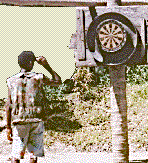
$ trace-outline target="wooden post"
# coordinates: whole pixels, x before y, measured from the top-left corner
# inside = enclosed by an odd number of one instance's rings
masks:
[[[125,65],[115,65],[113,66],[109,66],[110,75],[111,85],[110,89],[111,103],[111,118],[112,138],[112,145],[113,157],[113,161],[114,163],[118,163],[122,162],[127,163],[129,162],[129,154],[128,135],[127,115],[127,110],[126,91],[126,80],[125,76],[126,70]],[[121,4],[121,0],[108,0],[107,2],[107,6],[109,7],[113,7],[117,6]]]
[[[125,66],[123,65],[120,65],[116,66],[110,66],[109,68],[110,72],[111,86],[110,90],[111,98],[111,119],[112,137],[112,144],[113,158],[113,162],[116,163],[123,162],[128,163],[129,155],[128,135],[127,114],[127,108],[126,93],[126,89],[125,70]]]

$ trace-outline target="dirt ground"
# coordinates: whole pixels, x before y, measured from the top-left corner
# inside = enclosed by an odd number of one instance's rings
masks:
[[[82,152],[76,152],[75,148],[71,146],[67,146],[57,141],[51,147],[47,148],[46,146],[44,147],[45,151],[45,157],[39,158],[38,161],[40,163],[113,163],[113,158],[112,153],[102,152],[86,152],[80,153]],[[1,132],[0,133],[0,163],[11,163],[8,160],[11,155],[11,151],[12,145],[7,139],[6,134],[6,129],[5,129]],[[148,153],[146,152],[138,151],[140,152],[130,152],[130,158],[129,156],[130,162],[148,162]],[[21,163],[25,163],[29,162],[29,154],[26,152],[25,158],[21,160]]]

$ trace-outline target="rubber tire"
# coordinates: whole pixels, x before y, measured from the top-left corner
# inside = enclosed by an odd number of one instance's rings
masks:
[[[104,21],[108,19],[116,20],[127,26],[136,34],[137,34],[137,32],[134,26],[129,19],[122,15],[118,13],[112,12],[108,12],[110,13],[106,13],[99,16],[96,16],[92,22],[91,23],[88,29],[86,40],[87,40],[88,50],[89,48],[90,52],[95,52],[95,47],[96,33],[96,29],[100,23],[101,24]],[[122,64],[126,62],[131,56],[135,50],[135,48],[133,44],[132,39],[129,33],[127,31],[127,36],[126,41],[124,45],[120,50],[113,52],[107,52],[102,49],[101,46],[98,46],[100,52],[103,57],[103,63],[104,65],[115,64]],[[100,45],[99,39],[98,41],[97,39],[97,44]]]

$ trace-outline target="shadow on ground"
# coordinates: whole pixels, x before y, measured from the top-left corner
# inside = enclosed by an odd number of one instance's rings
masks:
[[[76,120],[71,120],[72,117],[74,117],[74,113],[67,108],[66,105],[67,101],[53,101],[51,102],[46,99],[46,109],[44,118],[45,130],[50,130],[64,132],[68,133],[69,132],[75,132],[73,131],[77,130],[83,126]]]
[[[67,118],[60,116],[62,117],[58,116],[57,118],[55,114],[55,117],[53,117],[47,120],[49,121],[45,122],[45,130],[52,130],[54,131],[67,132],[65,133],[70,132],[74,132],[74,130],[77,130],[82,127],[80,123],[76,121],[72,121]]]

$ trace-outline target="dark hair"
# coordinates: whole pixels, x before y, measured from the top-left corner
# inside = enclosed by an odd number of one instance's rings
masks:
[[[18,57],[18,63],[20,67],[26,69],[26,70],[30,70],[30,69],[29,65],[31,64],[29,64],[31,60],[32,61],[34,62],[36,59],[34,53],[31,51],[23,51]]]

